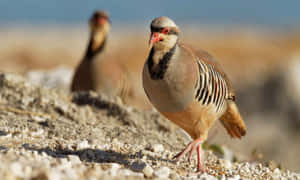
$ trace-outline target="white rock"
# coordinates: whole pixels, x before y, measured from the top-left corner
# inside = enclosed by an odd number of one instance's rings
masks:
[[[32,167],[28,166],[25,166],[24,169],[24,176],[28,178],[29,178],[32,173]]]
[[[74,179],[74,180],[78,179],[78,176],[76,170],[71,168],[67,168],[69,169],[65,169],[65,172],[69,180],[70,179]]]
[[[42,157],[48,157],[48,154],[46,152],[42,151],[41,154]]]
[[[67,157],[69,161],[73,164],[80,164],[81,162],[80,158],[76,155],[68,155]]]
[[[66,158],[60,158],[59,160],[61,164],[65,164],[69,162],[68,161]]]
[[[273,174],[275,174],[279,175],[281,172],[278,168],[275,168],[273,172]]]
[[[72,166],[71,162],[70,162],[65,158],[60,158],[60,164],[57,168],[61,170],[63,170],[71,168]]]
[[[61,87],[65,88],[69,87],[72,77],[72,73],[73,74],[71,69],[67,67],[61,66],[62,67],[55,68],[48,71],[40,71],[42,70],[30,71],[27,75],[28,79],[35,84],[39,84],[44,86],[47,87],[53,88],[57,87]]]
[[[11,138],[12,136],[12,134],[8,133],[8,134],[0,136],[0,138]]]
[[[13,162],[10,166],[10,170],[11,170],[13,174],[19,177],[23,177],[24,175],[22,168],[22,165],[18,162]]]
[[[153,146],[152,144],[151,151],[156,152],[163,152],[164,150],[164,148],[162,144],[154,144]]]
[[[228,180],[240,180],[241,179],[239,175],[236,175],[233,177],[228,178]]]
[[[167,167],[161,167],[155,171],[154,174],[156,177],[161,178],[168,178],[170,173],[170,169]]]
[[[48,174],[48,176],[49,180],[61,180],[62,178],[61,179],[62,174],[57,170],[55,169],[54,169],[50,170],[50,172]]]
[[[206,173],[202,173],[204,174],[197,175],[193,175],[189,177],[189,179],[193,179],[206,180],[217,180],[217,178],[210,175]]]
[[[275,179],[280,179],[281,171],[277,168],[275,169],[274,170],[271,174],[272,178]]]
[[[223,166],[227,169],[231,169],[232,165],[231,161],[226,159],[222,159],[224,160],[221,160]]]
[[[112,176],[116,176],[117,175],[117,171],[120,169],[120,165],[116,163],[111,163],[111,167],[109,171],[109,174]]]
[[[153,168],[149,165],[147,164],[143,170],[144,175],[147,177],[152,177],[154,169],[153,171]]]
[[[99,178],[92,176],[87,178],[89,179],[87,180],[97,180]]]
[[[137,177],[141,177],[145,176],[141,173],[134,172],[128,169],[123,169],[119,170],[118,174],[120,174],[124,176],[131,176]]]
[[[80,149],[85,149],[89,148],[89,145],[87,140],[82,140],[84,141],[80,141],[77,145],[77,148]]]
[[[226,180],[226,176],[223,174],[220,179],[221,180]]]
[[[179,175],[176,173],[171,173],[169,176],[171,180],[180,180],[181,179]]]
[[[291,178],[294,179],[298,179],[296,180],[300,179],[300,174],[296,173],[291,173]]]

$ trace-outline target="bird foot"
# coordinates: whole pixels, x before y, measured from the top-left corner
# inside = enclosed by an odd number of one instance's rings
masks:
[[[192,155],[196,148],[197,148],[197,158],[198,162],[196,174],[200,174],[206,171],[205,170],[205,169],[201,162],[201,153],[200,153],[202,141],[200,138],[198,138],[187,145],[185,149],[173,157],[174,161],[176,162],[180,160],[184,155],[188,153],[188,161],[191,162]]]

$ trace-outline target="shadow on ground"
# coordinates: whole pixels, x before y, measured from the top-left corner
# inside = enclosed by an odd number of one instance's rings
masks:
[[[57,146],[55,150],[53,150],[49,147],[45,148],[37,148],[32,145],[28,144],[24,144],[21,146],[27,150],[32,151],[36,151],[39,153],[45,152],[48,155],[54,158],[67,158],[69,154],[70,155],[75,155],[79,157],[81,161],[85,162],[94,163],[117,163],[126,167],[127,168],[129,168],[134,171],[139,171],[143,170],[146,165],[147,164],[140,160],[135,161],[137,160],[135,159],[142,159],[145,154],[142,153],[142,151],[137,152],[133,154],[125,153],[121,153],[110,150],[105,151],[107,150],[93,149],[89,148],[80,150],[72,150],[67,148],[63,148],[59,146]],[[154,161],[159,161],[163,162],[174,163],[174,161],[172,160],[167,159],[159,157],[155,157],[150,155],[146,155],[149,160]]]

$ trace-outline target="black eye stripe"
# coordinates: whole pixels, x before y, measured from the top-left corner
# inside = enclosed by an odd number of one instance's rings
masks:
[[[164,28],[160,28],[151,26],[151,32],[161,32],[165,29]],[[178,33],[175,29],[171,28],[170,29],[168,33],[169,35],[173,34],[174,35],[178,35]]]
[[[154,27],[151,26],[151,31],[154,32],[160,32],[165,28],[160,28]]]

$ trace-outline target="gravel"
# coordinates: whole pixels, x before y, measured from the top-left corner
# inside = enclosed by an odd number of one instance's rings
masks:
[[[139,110],[123,105],[120,101],[90,92],[71,94],[63,90],[45,88],[30,83],[21,77],[13,74],[6,74],[0,73],[0,175],[1,179],[46,179],[50,180],[71,179],[155,179],[300,179],[300,174],[287,170],[283,170],[252,161],[234,162],[228,159],[221,159],[208,150],[205,151],[205,163],[208,172],[198,175],[192,174],[196,167],[196,158],[191,159],[191,163],[184,161],[175,163],[170,159],[188,143],[189,139],[175,126],[156,112]]]

